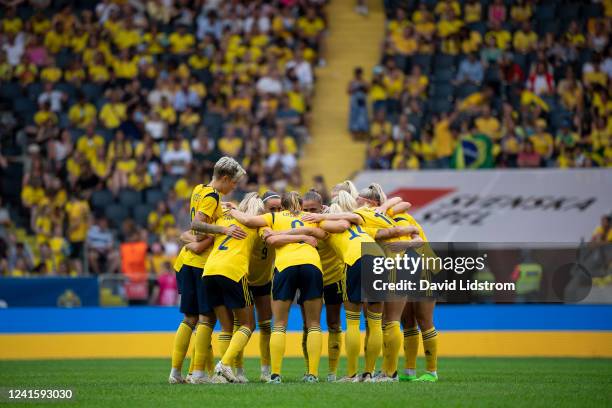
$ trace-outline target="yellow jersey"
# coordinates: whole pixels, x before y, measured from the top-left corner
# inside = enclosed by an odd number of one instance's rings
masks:
[[[221,195],[218,191],[211,187],[201,184],[194,188],[191,196],[190,205],[190,219],[192,222],[195,217],[196,213],[200,212],[209,217],[212,224],[223,215],[220,203]],[[185,247],[181,251],[184,265],[204,268],[208,256],[213,248],[210,247],[201,254],[196,254],[192,252]]]
[[[403,227],[408,226],[412,226],[417,228],[419,232],[419,236],[424,242],[428,241],[423,229],[417,221],[410,215],[406,213],[401,213],[403,214],[398,214],[393,216],[393,220],[398,224],[396,225]],[[393,213],[391,210],[389,212]]]
[[[268,246],[264,240],[261,238],[255,242],[251,255],[249,265],[249,270],[247,276],[249,285],[254,286],[261,286],[266,284],[271,281],[273,273],[275,260],[275,252],[274,248]]]
[[[341,257],[344,264],[351,266],[362,257],[362,243],[376,243],[375,239],[377,228],[373,228],[363,227],[359,225],[351,225],[351,227],[342,233],[329,234],[326,241],[339,257]],[[378,246],[372,245],[373,252],[368,255],[380,256],[384,256],[384,252]]]
[[[390,216],[376,212],[373,208],[367,207],[361,207],[353,212],[359,215],[364,221],[361,227],[381,229],[391,228],[397,226],[397,223]],[[402,241],[403,239],[399,237],[386,240],[388,242],[393,242]]]
[[[285,269],[291,266],[310,264],[315,266],[322,271],[321,261],[317,250],[311,246],[305,243],[289,243],[276,249],[275,267],[281,272]],[[296,228],[304,226],[309,227],[317,227],[318,223],[304,222],[301,219],[302,215],[307,214],[302,212],[294,215],[288,211],[284,211],[276,213],[268,213],[263,215],[267,225],[274,231],[281,231]]]
[[[247,237],[243,239],[235,239],[230,236],[221,235],[217,235],[212,246],[212,250],[206,262],[204,269],[203,276],[208,276],[217,275],[224,276],[238,283],[249,272],[249,264],[251,256],[255,243],[260,239],[257,229],[248,228],[236,220],[226,211],[221,218],[217,218],[216,225],[227,227],[232,225],[236,225],[246,232]]]
[[[184,253],[183,249],[181,249],[181,250],[177,256],[173,265],[175,272],[179,272],[181,269],[184,263],[183,257]]]
[[[323,285],[326,286],[339,281],[343,278],[344,266],[345,263],[342,258],[342,255],[331,246],[328,239],[319,241],[317,249],[321,261],[323,276]]]

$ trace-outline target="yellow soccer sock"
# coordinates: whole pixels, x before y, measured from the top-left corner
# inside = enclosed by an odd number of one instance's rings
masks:
[[[208,373],[211,377],[214,373],[215,361],[212,343],[209,345],[208,352],[206,355],[205,364],[205,368]]]
[[[235,359],[232,363],[232,366],[236,369],[243,368],[243,351],[241,350],[237,355]],[[239,330],[241,326],[238,320],[239,319],[234,318],[233,325],[233,335]]]
[[[350,377],[356,375],[358,367],[358,361],[359,357],[361,336],[360,331],[360,312],[346,311],[346,315],[347,329],[345,335],[345,344],[347,359],[347,375]]]
[[[223,365],[229,365],[233,362],[237,360],[238,355],[242,352],[244,348],[248,343],[252,332],[249,328],[245,326],[241,326],[232,336],[228,347],[221,360]]]
[[[193,329],[190,325],[183,321],[179,326],[176,332],[173,345],[172,360],[172,368],[180,371],[182,368],[183,362],[188,349]]]
[[[265,321],[261,321],[258,323],[260,332],[259,345],[261,364],[262,368],[263,366],[270,367],[270,347],[271,327],[271,323],[270,319]]]
[[[399,321],[392,321],[387,324],[388,337],[387,346],[387,363],[385,372],[388,376],[392,376],[397,370],[399,353],[400,351],[402,339],[403,337]]]
[[[286,328],[283,326],[273,326],[271,336],[270,342],[271,364],[271,373],[280,375],[281,373],[283,357],[284,357],[286,340]]]
[[[341,352],[342,340],[342,331],[339,329],[331,329],[328,333],[328,355],[329,373],[336,374]]]
[[[220,356],[223,357],[228,349],[230,343],[232,338],[232,334],[228,332],[221,332],[218,337],[219,341],[219,348]]]
[[[308,373],[318,378],[319,365],[322,348],[322,332],[320,326],[315,326],[308,329],[307,341],[308,363],[309,361]]]
[[[190,358],[190,364],[188,372],[190,375],[193,371],[193,369],[195,362],[195,335],[198,334],[194,331],[193,335],[194,341]]]
[[[209,323],[198,323],[197,333],[195,339],[195,345],[193,371],[203,372],[205,367],[207,357],[208,357],[210,345],[211,344],[213,328]]]
[[[304,359],[306,372],[308,372],[309,366],[309,360],[307,346],[307,342],[308,330],[304,325],[302,335],[302,341],[301,346],[302,344],[303,357]]]
[[[419,332],[418,327],[414,326],[416,327],[405,328],[403,333],[404,335],[404,352],[405,362],[404,367],[406,371],[406,374],[412,375],[416,375],[416,361],[418,352],[419,344]],[[408,370],[413,370],[409,372]]]
[[[383,340],[382,321],[382,313],[368,312],[367,313],[367,325],[369,334],[367,341],[365,358],[366,362],[365,368],[365,372],[373,373],[375,369],[377,359],[381,352]]]
[[[382,341],[383,339],[382,348],[382,353],[383,357],[382,364],[381,368],[382,372],[387,372],[387,370],[389,363],[389,357],[388,348],[389,338],[388,323],[384,323],[383,325],[382,323]]]
[[[425,354],[426,364],[426,371],[437,375],[437,359],[438,337],[437,332],[434,327],[423,332],[422,331],[423,346]]]

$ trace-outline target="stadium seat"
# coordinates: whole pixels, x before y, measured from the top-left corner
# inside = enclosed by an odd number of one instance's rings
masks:
[[[14,82],[3,82],[0,88],[0,96],[8,100],[13,100],[22,95],[22,87],[18,83]]]
[[[27,86],[27,92],[28,96],[34,100],[36,100],[38,97],[43,91],[43,84],[40,82],[33,82]]]
[[[177,179],[175,176],[169,175],[164,175],[161,180],[161,188],[164,193],[167,193],[173,189]]]
[[[423,73],[427,74],[431,72],[431,65],[432,57],[431,55],[423,54],[417,54],[412,57],[411,62],[411,66],[418,65],[420,66]]]
[[[446,81],[444,82],[437,82],[433,84],[430,88],[430,95],[435,98],[448,98],[446,99],[453,97],[454,89],[453,85]]]
[[[455,73],[453,69],[451,68],[443,68],[434,72],[433,77],[433,82],[443,83],[447,83],[454,79]]]
[[[102,90],[100,86],[96,84],[92,83],[86,83],[82,85],[81,90],[87,99],[88,100],[93,102],[98,100],[102,94]]]
[[[127,209],[121,205],[117,204],[112,204],[104,208],[104,213],[109,222],[116,227],[120,227],[121,223],[127,218],[128,218],[129,214]]]
[[[603,14],[602,5],[601,3],[597,3],[589,2],[590,3],[584,5],[582,9],[582,13],[584,17],[589,18],[598,18],[602,16]]]
[[[429,103],[429,108],[431,112],[435,114],[439,114],[445,112],[449,112],[451,111],[453,107],[453,103],[447,98],[440,98],[438,99],[432,99]]]
[[[94,208],[98,210],[103,209],[113,203],[114,199],[112,194],[109,190],[103,189],[105,190],[98,190],[93,192],[91,198],[91,203]]]
[[[472,23],[468,24],[468,28],[471,30],[479,32],[483,37],[485,37],[484,36],[488,30],[488,28],[486,22],[482,21]]]
[[[18,97],[14,102],[13,107],[16,113],[21,114],[32,114],[37,111],[37,106],[35,102],[31,99],[27,97]]]
[[[539,36],[543,36],[547,33],[558,33],[561,25],[561,22],[557,19],[552,18],[552,19],[543,20],[539,22],[535,28],[535,30]]]
[[[555,18],[556,4],[549,4],[543,3],[545,4],[540,4],[536,6],[535,15],[536,20],[540,21],[543,20],[552,20]]]
[[[127,208],[134,207],[142,202],[142,195],[140,192],[129,189],[119,191],[119,203]]]
[[[581,4],[575,3],[567,3],[558,8],[557,12],[557,16],[559,19],[566,20],[577,19],[581,12],[582,7]]]
[[[73,84],[64,82],[60,82],[55,85],[55,89],[65,93],[68,97],[72,99],[76,96],[76,92],[77,92],[75,87]]]
[[[462,99],[480,90],[480,87],[477,86],[473,84],[464,84],[457,86],[455,89],[455,97]]]
[[[435,55],[433,65],[434,63],[434,71],[441,69],[447,69],[455,66],[455,56],[451,55],[439,53]]]
[[[154,207],[150,205],[146,204],[140,204],[132,208],[132,215],[136,223],[142,227],[146,227],[148,223],[148,216],[151,211],[153,211]]]
[[[155,205],[160,201],[164,199],[165,195],[161,190],[157,189],[150,189],[146,191],[145,195],[146,199],[146,203],[151,205]]]

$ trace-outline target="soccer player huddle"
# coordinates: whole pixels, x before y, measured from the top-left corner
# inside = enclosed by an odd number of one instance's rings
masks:
[[[406,212],[411,205],[398,198],[388,199],[377,183],[360,191],[348,180],[333,187],[331,205],[326,207],[317,191],[310,190],[302,197],[296,192],[277,194],[270,191],[259,197],[257,193],[248,193],[237,206],[222,201],[222,196],[231,193],[245,173],[240,164],[230,157],[223,157],[215,164],[211,183],[194,187],[190,201],[191,230],[181,233],[181,240],[184,245],[174,265],[181,295],[180,311],[185,315],[175,334],[169,383],[248,383],[243,367],[243,352],[256,326],[260,330],[259,344],[262,381],[274,384],[281,383],[289,311],[296,296],[302,312],[303,326],[302,346],[306,367],[303,382],[318,383],[323,338],[320,321],[323,304],[326,309],[328,333],[328,381],[351,382],[437,381],[437,333],[433,325],[434,300],[394,299],[388,302],[363,302],[361,287],[362,263],[372,264],[368,258],[420,248],[427,239],[421,226]],[[362,349],[360,327],[362,312],[366,319],[365,367],[359,372],[359,357]],[[420,336],[425,350],[426,372],[417,378],[416,365]],[[213,331],[217,321],[222,329],[217,339],[221,358],[215,366],[211,343]],[[182,367],[193,333],[195,337],[189,374],[183,379]],[[347,374],[339,378],[337,371],[343,340],[347,361]],[[398,363],[402,339],[402,324],[405,361],[404,371],[398,375]],[[346,314],[346,330],[343,337],[340,318],[342,304]],[[375,250],[362,253],[363,243],[369,243]],[[381,371],[376,372],[376,362],[382,351]]]

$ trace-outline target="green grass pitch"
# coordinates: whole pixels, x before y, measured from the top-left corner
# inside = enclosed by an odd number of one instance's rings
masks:
[[[252,382],[245,385],[170,385],[166,383],[170,361],[161,359],[35,361],[0,361],[0,388],[3,394],[1,400],[6,403],[7,388],[73,388],[75,401],[59,403],[54,402],[47,406],[72,406],[76,405],[126,407],[175,406],[186,407],[195,404],[205,407],[335,407],[396,407],[419,406],[445,407],[466,406],[512,406],[597,407],[612,406],[612,360],[598,359],[488,358],[442,358],[439,364],[440,381],[436,384],[424,383],[334,384],[330,383],[308,384],[300,383],[304,365],[302,359],[292,358],[284,361],[284,385],[269,385],[256,382],[259,372],[258,359],[246,359],[245,366]],[[322,358],[321,379],[325,379],[327,360]],[[338,373],[344,373],[344,360]],[[419,368],[425,363],[419,360]]]

